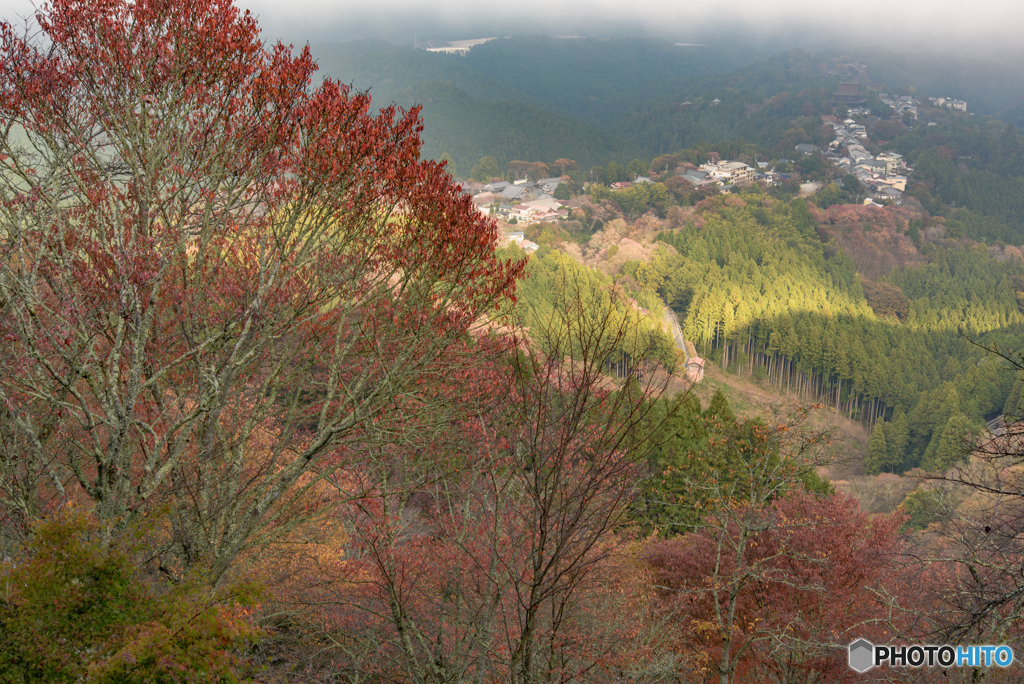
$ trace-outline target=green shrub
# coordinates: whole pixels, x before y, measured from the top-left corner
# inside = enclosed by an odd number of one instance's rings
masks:
[[[36,525],[24,557],[0,564],[0,683],[85,681],[91,683],[168,682],[237,682],[236,661],[231,651],[256,635],[244,609],[257,601],[259,593],[244,584],[213,592],[192,580],[173,584],[144,577],[137,569],[132,548],[125,538],[107,542],[96,521],[72,508]]]

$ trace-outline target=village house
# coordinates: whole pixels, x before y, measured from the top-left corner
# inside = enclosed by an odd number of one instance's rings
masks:
[[[900,154],[888,151],[879,154],[876,159],[885,163],[885,175],[890,176],[894,175],[902,157]]]
[[[552,178],[547,178],[541,179],[536,182],[536,185],[541,188],[544,193],[553,193],[562,182],[561,177],[556,177]]]
[[[713,178],[706,171],[691,169],[680,175],[680,176],[696,188],[711,186],[717,184],[717,181]]]
[[[894,203],[898,205],[902,203],[903,199],[903,194],[898,190],[890,186],[882,186],[877,191],[875,195],[883,199],[888,199],[893,200]]]
[[[532,208],[521,204],[516,204],[511,207],[509,211],[509,219],[516,219],[518,223],[530,223],[534,212]]]
[[[506,201],[516,200],[526,192],[526,188],[521,185],[508,185],[502,190],[501,195],[502,199]]]
[[[881,92],[878,96],[881,101],[893,110],[897,117],[903,117],[906,113],[916,120],[917,117],[917,107],[920,103],[911,96],[900,96],[893,98],[886,94]]]
[[[490,192],[484,192],[473,196],[471,200],[478,210],[485,215],[489,215],[491,212],[491,205],[495,204],[498,200],[498,196]]]
[[[965,113],[967,112],[967,103],[964,101],[951,98],[941,97],[927,99],[936,107],[944,107]]]
[[[754,182],[754,170],[745,163],[737,161],[722,161],[718,162],[710,162],[700,167],[700,169],[724,185],[735,185],[742,186],[749,185]]]
[[[892,175],[883,180],[892,187],[902,192],[906,190],[907,178],[906,176],[898,175]]]
[[[535,199],[523,200],[522,204],[533,207],[542,208],[546,210],[556,210],[562,208],[562,202],[546,194]]]

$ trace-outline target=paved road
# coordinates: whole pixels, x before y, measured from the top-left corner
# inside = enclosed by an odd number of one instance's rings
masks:
[[[684,363],[688,363],[690,359],[684,337],[681,331],[676,314],[669,307],[665,307],[664,312],[664,319],[672,334],[676,347],[682,350],[684,354]]]

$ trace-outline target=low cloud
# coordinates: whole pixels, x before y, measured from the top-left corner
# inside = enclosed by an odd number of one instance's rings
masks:
[[[639,5],[612,0],[562,0],[529,9],[525,16],[521,5],[499,6],[465,0],[432,1],[427,8],[423,3],[406,0],[382,0],[371,3],[316,0],[284,4],[271,0],[251,0],[243,4],[259,14],[265,23],[300,33],[305,30],[319,40],[328,32],[343,40],[357,37],[360,31],[382,35],[418,26],[448,25],[489,27],[507,35],[510,31],[499,31],[504,26],[520,32],[557,34],[583,26],[600,27],[603,23],[633,33],[639,30],[657,34],[685,33],[725,26],[732,26],[777,33],[815,33],[832,43],[875,38],[885,41],[888,47],[898,47],[901,40],[916,44],[920,42],[946,42],[958,45],[988,41],[1009,44],[1024,23],[1024,3],[1006,1],[964,4],[961,0],[937,0],[930,2],[893,2],[889,0],[868,0],[827,4],[811,0],[765,2],[758,0],[736,0],[726,3],[700,3],[656,2]]]
[[[561,0],[524,11],[521,5],[496,5],[467,0],[433,0],[426,4],[418,0],[380,0],[370,1],[306,0],[284,3],[274,0],[242,0],[239,4],[258,15],[266,37],[298,43],[373,37],[411,46],[413,40],[450,39],[518,33],[595,35],[649,35],[682,41],[695,40],[709,33],[728,40],[730,32],[738,41],[754,34],[786,41],[789,47],[804,47],[813,50],[828,46],[875,44],[894,49],[968,50],[978,53],[1006,50],[1015,45],[1020,25],[1024,25],[1024,4],[1014,0],[974,3],[951,0],[904,2],[869,0],[827,4],[812,0],[777,2],[758,0],[735,0],[725,3],[683,3],[663,0],[640,5],[613,0]],[[16,23],[34,11],[31,0],[0,0],[3,19]]]

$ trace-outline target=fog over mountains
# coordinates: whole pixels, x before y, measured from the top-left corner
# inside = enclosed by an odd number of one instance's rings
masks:
[[[773,51],[794,47],[815,48],[867,42],[910,48],[930,46],[983,52],[1013,48],[1015,31],[1024,23],[1024,5],[1010,1],[965,3],[954,1],[892,3],[877,0],[829,5],[805,0],[763,3],[752,0],[713,4],[656,2],[639,4],[598,1],[568,0],[527,8],[517,4],[494,5],[457,0],[424,4],[400,0],[366,3],[311,0],[283,5],[266,0],[252,0],[242,4],[258,14],[266,31],[287,35],[290,40],[344,40],[372,37],[409,45],[415,32],[419,38],[449,40],[485,35],[508,35],[516,33],[557,35],[572,34],[609,37],[642,35],[690,42],[716,39],[775,46]]]
[[[367,3],[330,0],[304,0],[285,4],[268,0],[249,0],[239,4],[258,15],[265,37],[297,43],[375,38],[410,46],[414,39],[456,40],[483,35],[537,34],[611,37],[646,36],[689,42],[720,40],[763,45],[767,54],[798,46],[813,51],[822,47],[870,43],[907,49],[934,48],[989,54],[1015,49],[1015,34],[1024,21],[1024,5],[1010,0],[976,3],[947,0],[892,3],[881,0],[865,0],[855,3],[822,4],[803,0],[764,3],[748,0],[726,3],[621,3],[610,0],[563,0],[530,8],[517,4],[485,4],[459,0],[425,3],[395,0]],[[0,5],[0,15],[9,22],[33,12],[33,0],[4,0]]]

